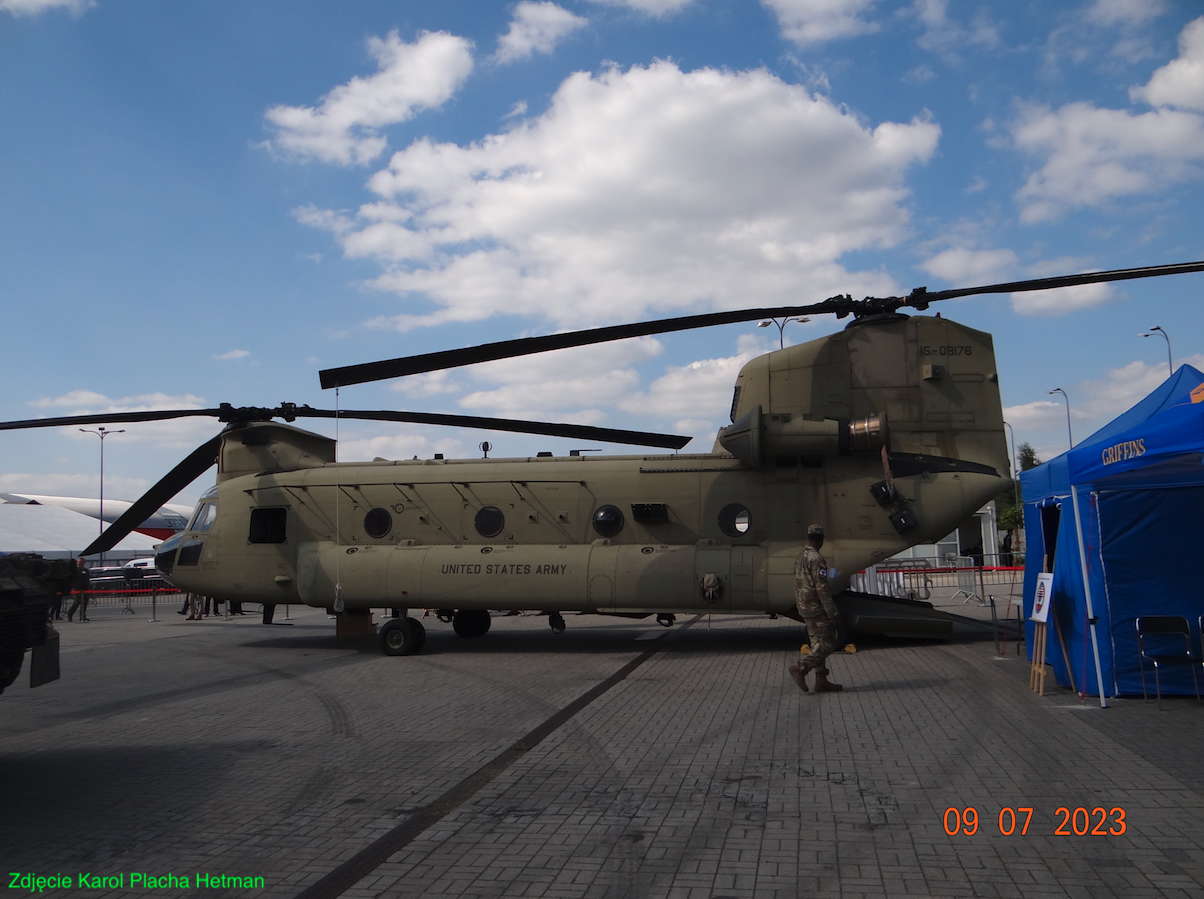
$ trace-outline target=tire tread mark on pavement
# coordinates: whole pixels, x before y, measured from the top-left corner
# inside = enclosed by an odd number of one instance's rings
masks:
[[[84,708],[70,708],[56,713],[55,720],[44,721],[14,733],[21,735],[27,735],[58,726],[67,721],[73,722],[114,716],[151,705],[168,703],[185,699],[195,695],[207,695],[238,690],[257,685],[265,679],[286,677],[278,669],[258,668],[254,674],[242,673],[220,679],[171,688],[154,693],[119,699]],[[308,668],[304,674],[323,673],[363,661],[359,655],[352,654],[326,659]]]
[[[453,812],[563,725],[658,653],[664,647],[657,645],[638,656],[607,678],[545,720],[491,760],[426,806],[419,809],[409,818],[348,859],[298,895],[296,899],[336,899],[432,826]],[[699,615],[679,628],[679,634],[700,619]]]

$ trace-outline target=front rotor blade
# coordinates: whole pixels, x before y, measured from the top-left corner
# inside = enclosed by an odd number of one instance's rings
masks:
[[[0,430],[6,430],[91,424],[148,422],[195,416],[220,417],[222,409],[193,409],[191,410],[167,410],[132,412],[119,412],[4,422],[0,422]]]
[[[195,450],[136,501],[81,554],[86,556],[109,551],[166,503],[214,464],[220,450],[222,438],[219,434]]]
[[[342,418],[426,424],[534,434],[575,439],[662,448],[679,449],[688,444],[692,437],[562,423],[555,423],[434,413],[399,412],[382,410],[356,411],[335,411],[298,407],[295,411],[296,417],[321,418]]]

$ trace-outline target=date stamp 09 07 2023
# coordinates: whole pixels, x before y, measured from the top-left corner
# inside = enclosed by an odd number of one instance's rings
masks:
[[[1119,836],[1127,833],[1126,811],[1119,807],[1108,809],[1099,806],[1089,810],[1083,807],[1069,808],[1063,806],[1055,810],[1054,816],[1057,820],[1053,835],[1059,836],[1084,835],[1099,836]],[[1034,807],[1005,807],[1000,810],[997,821],[998,833],[1004,836],[1027,835],[1034,816]],[[980,820],[977,809],[973,807],[961,809],[950,807],[945,810],[943,821],[945,832],[951,836],[960,834],[972,837],[979,832]]]

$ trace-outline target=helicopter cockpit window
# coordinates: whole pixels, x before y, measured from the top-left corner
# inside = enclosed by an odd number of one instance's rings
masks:
[[[474,523],[477,531],[481,536],[489,538],[495,537],[501,533],[505,524],[504,513],[496,507],[486,505],[477,512]]]
[[[199,563],[202,550],[205,542],[198,540],[186,542],[180,547],[176,562],[176,566],[181,567],[196,567]]]
[[[741,537],[747,534],[751,526],[751,515],[747,507],[737,503],[733,503],[726,506],[720,511],[718,521],[721,531],[731,537]]]
[[[612,505],[603,505],[596,510],[592,517],[592,523],[595,530],[600,536],[607,538],[616,536],[622,529],[624,525],[624,516],[620,509]]]
[[[216,505],[213,503],[203,503],[198,509],[189,530],[193,532],[206,532],[211,528],[216,516]]]
[[[368,536],[377,539],[385,537],[390,532],[392,525],[392,518],[388,510],[383,508],[374,508],[365,515],[364,528]]]
[[[253,544],[283,544],[286,540],[287,509],[283,508],[258,508],[251,510],[248,540]]]

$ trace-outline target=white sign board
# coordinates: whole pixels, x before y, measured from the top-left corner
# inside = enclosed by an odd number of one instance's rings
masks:
[[[1052,592],[1053,573],[1042,573],[1038,576],[1032,612],[1030,616],[1031,620],[1043,623],[1047,622]]]

